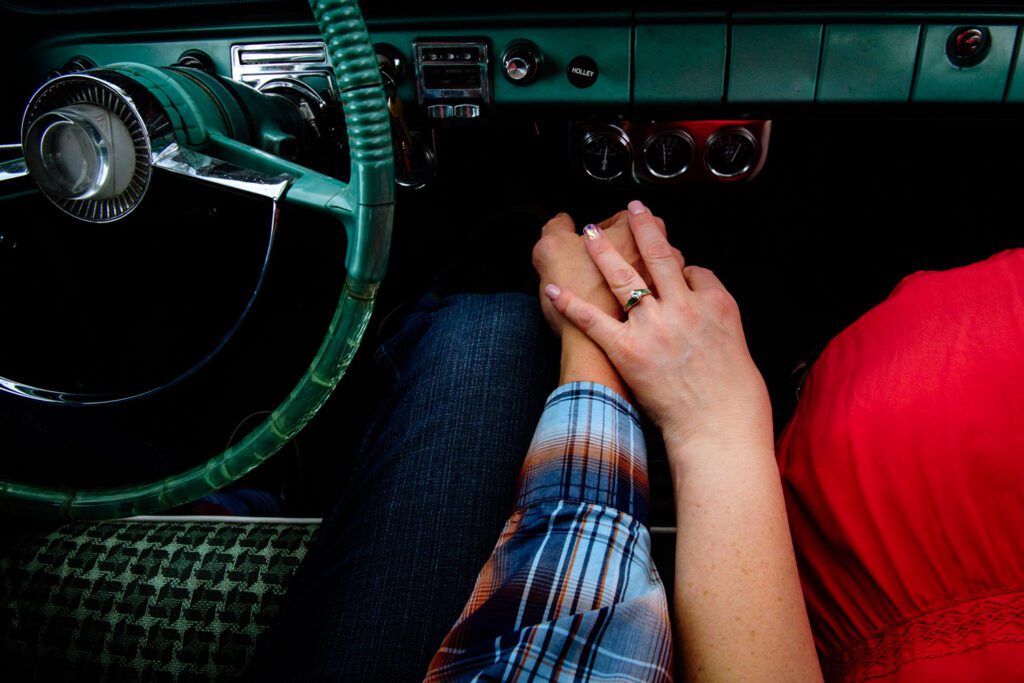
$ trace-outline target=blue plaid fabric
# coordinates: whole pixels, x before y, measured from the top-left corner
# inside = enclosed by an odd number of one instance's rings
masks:
[[[574,383],[561,386],[548,399],[521,473],[517,503],[488,562],[479,574],[471,599],[431,663],[426,680],[573,680],[672,681],[672,637],[665,591],[652,562],[650,534],[646,526],[649,496],[646,449],[636,410],[607,387],[591,383]]]

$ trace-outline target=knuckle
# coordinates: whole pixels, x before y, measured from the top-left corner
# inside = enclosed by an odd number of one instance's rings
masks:
[[[546,222],[541,231],[542,235],[547,234],[553,231],[567,228],[567,224],[571,224],[571,219],[568,214],[563,213],[559,213]]]
[[[613,269],[609,274],[608,281],[610,286],[615,289],[621,289],[631,286],[633,279],[633,270],[626,266],[621,266]]]
[[[726,290],[718,288],[713,288],[706,291],[706,296],[709,303],[716,312],[728,314],[738,311],[738,306],[734,298]]]
[[[542,237],[534,246],[531,253],[532,264],[536,267],[546,262],[549,256],[549,251],[550,249],[548,240]]]
[[[636,221],[635,225],[642,227],[652,227],[664,233],[665,231],[665,225],[662,219],[650,213],[640,215],[635,221]]]
[[[661,261],[664,260],[674,260],[676,251],[669,243],[662,241],[658,241],[650,244],[646,245],[643,251],[643,257],[647,260]]]
[[[580,306],[576,309],[575,318],[577,323],[583,331],[588,332],[592,330],[597,321],[593,309],[585,306]]]

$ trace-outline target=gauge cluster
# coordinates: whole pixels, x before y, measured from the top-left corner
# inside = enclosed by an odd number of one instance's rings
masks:
[[[686,121],[643,123],[637,122],[618,122],[613,124],[577,123],[570,130],[575,165],[583,176],[592,182],[622,184],[634,183],[660,185],[694,181],[730,182],[751,180],[760,172],[766,160],[771,126],[771,121]]]

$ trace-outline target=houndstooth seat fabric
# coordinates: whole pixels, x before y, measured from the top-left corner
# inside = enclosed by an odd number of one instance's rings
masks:
[[[286,589],[318,528],[316,523],[191,521],[116,521],[69,524],[50,532],[21,538],[0,557],[0,670],[6,680],[121,680],[188,681],[231,680],[242,673],[251,656],[257,636],[275,619]]]

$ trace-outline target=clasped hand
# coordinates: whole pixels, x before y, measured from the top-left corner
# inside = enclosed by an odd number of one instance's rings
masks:
[[[708,269],[685,265],[682,255],[667,240],[664,222],[636,200],[624,211],[597,225],[590,225],[577,237],[571,219],[563,213],[548,222],[534,251],[534,264],[541,276],[542,302],[548,323],[564,340],[576,330],[599,347],[630,390],[641,407],[661,431],[670,452],[685,453],[695,444],[710,440],[719,446],[732,443],[772,443],[771,413],[765,385],[747,349],[738,307],[720,280]],[[626,315],[623,310],[635,290],[651,289],[653,294],[642,297]]]

